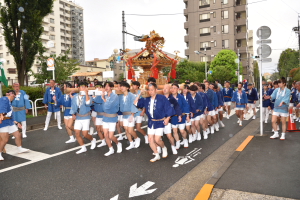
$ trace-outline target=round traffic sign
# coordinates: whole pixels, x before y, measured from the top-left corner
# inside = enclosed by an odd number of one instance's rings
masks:
[[[260,39],[264,39],[262,40],[268,39],[271,35],[271,29],[267,26],[260,26],[262,27],[258,28],[257,32],[255,33],[257,33],[257,37]]]
[[[54,67],[54,59],[52,58],[48,58],[47,61],[47,66],[51,68]]]

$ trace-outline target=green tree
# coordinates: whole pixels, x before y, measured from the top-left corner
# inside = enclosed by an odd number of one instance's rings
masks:
[[[120,73],[119,76],[119,81],[123,81],[124,77],[124,73]]]
[[[292,69],[300,67],[299,64],[299,51],[288,48],[289,49],[284,50],[281,54],[279,60],[277,69],[279,72],[280,77],[288,77],[289,73]]]
[[[50,56],[55,59],[55,78],[57,83],[61,83],[65,82],[68,78],[70,76],[78,70],[80,69],[77,67],[80,61],[73,59],[71,59],[68,57],[70,50],[69,50],[64,53],[57,56],[54,54]],[[35,73],[31,70],[32,75],[36,78],[38,84],[39,83],[43,83],[45,80],[49,80],[53,78],[52,71],[47,71],[47,61],[48,57],[43,56],[39,56],[38,59],[40,62],[42,67],[40,72]]]
[[[51,12],[53,5],[53,0],[4,0],[4,4],[0,10],[0,22],[2,27],[4,31],[3,33],[5,41],[10,53],[14,58],[16,64],[18,76],[18,81],[20,85],[24,85],[24,81],[27,74],[30,70],[37,54],[38,53],[42,54],[44,50],[40,37],[43,32],[43,28],[42,24],[43,18]]]
[[[188,78],[191,82],[195,82],[197,81],[202,82],[205,78],[205,63],[203,62],[195,62],[189,61],[186,59],[185,59],[177,65],[176,72],[177,70],[177,78],[175,79],[179,80],[180,83],[184,83]],[[209,69],[209,63],[207,63],[207,69]]]
[[[273,73],[270,77],[270,80],[273,81],[280,79],[280,76],[278,72]]]
[[[237,77],[236,72],[238,68],[238,64],[234,61],[238,58],[235,52],[231,50],[221,50],[217,55],[212,62],[210,67],[210,71],[213,73],[209,75],[208,80],[210,81],[214,81],[218,79],[220,83],[224,83],[224,81],[230,81],[233,83],[237,83]],[[240,66],[240,75],[242,71],[243,66]]]

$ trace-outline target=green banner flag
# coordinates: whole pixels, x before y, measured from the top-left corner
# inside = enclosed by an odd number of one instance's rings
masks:
[[[7,81],[3,67],[3,62],[0,62],[0,70],[1,68],[0,75],[0,82],[4,82],[3,83],[7,88],[8,86],[8,81]]]

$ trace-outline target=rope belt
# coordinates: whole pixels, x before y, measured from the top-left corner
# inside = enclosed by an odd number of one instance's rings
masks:
[[[229,96],[228,96],[224,96],[224,98],[233,98]]]
[[[103,116],[106,117],[112,117],[110,118],[114,117],[117,117],[118,116],[117,112],[116,114],[113,114],[103,113]]]
[[[53,102],[47,102],[50,104],[56,104]]]
[[[132,113],[130,112],[122,112],[123,115],[130,115]]]
[[[65,109],[71,109],[71,107],[65,107]]]
[[[26,109],[25,106],[21,107],[14,107],[13,105],[13,111],[16,112],[21,111]]]
[[[165,117],[161,119],[152,119],[152,121],[164,121],[166,118]]]
[[[105,115],[105,113],[103,112],[97,112],[97,115]]]
[[[3,120],[11,119],[11,117],[4,117]]]
[[[91,113],[92,112],[88,112],[87,114],[82,115],[78,113],[77,112],[76,116],[81,117],[86,117],[90,115]]]

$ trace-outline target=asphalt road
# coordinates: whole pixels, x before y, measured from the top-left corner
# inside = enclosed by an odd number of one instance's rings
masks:
[[[28,138],[23,140],[23,147],[33,150],[22,158],[18,155],[14,156],[7,154],[3,154],[5,161],[0,162],[0,199],[109,199],[155,199],[161,194],[208,156],[243,128],[237,125],[237,117],[232,116],[229,120],[225,119],[223,121],[226,127],[221,129],[213,135],[209,134],[209,139],[194,142],[186,149],[182,148],[178,151],[178,155],[172,155],[170,145],[166,138],[163,139],[168,148],[169,157],[153,163],[148,161],[153,157],[150,147],[144,144],[144,140],[142,136],[141,146],[137,149],[126,151],[127,141],[123,140],[123,152],[106,157],[104,155],[108,150],[107,146],[90,150],[88,146],[88,152],[78,155],[75,154],[79,143],[67,144],[63,143],[69,138],[64,129],[59,131],[56,127],[51,127],[45,132],[42,130],[28,132]],[[15,141],[9,140],[10,147],[13,147]],[[177,159],[179,167],[173,167]],[[244,121],[243,125],[248,124],[251,120]],[[139,196],[129,198],[130,194]],[[136,183],[137,190],[133,187]],[[150,194],[144,194],[146,190]],[[8,168],[15,167],[15,169]]]

